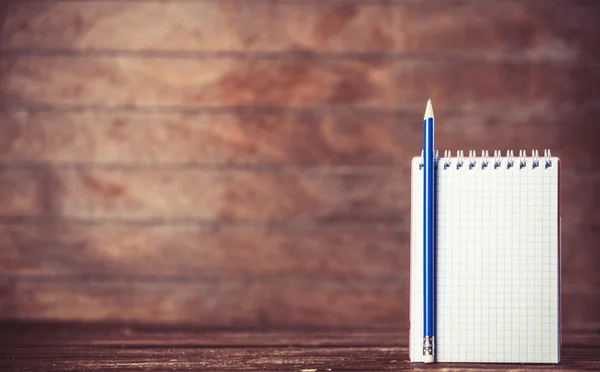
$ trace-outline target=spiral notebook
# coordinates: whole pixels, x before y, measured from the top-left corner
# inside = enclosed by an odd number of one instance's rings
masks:
[[[497,151],[491,158],[486,151],[477,157],[473,151],[466,158],[461,151],[454,158],[447,152],[443,158],[436,158],[436,244],[435,269],[436,275],[435,320],[436,362],[558,363],[560,354],[560,225],[559,202],[559,159],[551,156],[548,150],[541,158],[536,151],[529,158],[522,150],[517,157],[510,153],[503,157]],[[423,195],[422,157],[414,157],[412,162],[411,273],[410,358],[413,362],[422,361],[423,329]]]

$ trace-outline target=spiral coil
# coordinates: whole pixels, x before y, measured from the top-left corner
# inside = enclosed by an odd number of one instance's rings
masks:
[[[531,168],[532,169],[540,167],[542,163],[545,169],[553,166],[553,161],[551,153],[549,149],[545,149],[543,155],[543,161],[540,159],[539,150],[531,150],[531,156],[527,157],[527,150],[519,150],[518,157],[518,165],[519,169]],[[439,158],[439,152],[437,149],[435,153],[434,165],[436,168],[447,169],[454,165],[456,169],[461,169],[465,164],[465,155],[463,150],[457,150],[456,156],[452,156],[452,150],[444,150],[443,157]],[[509,169],[515,166],[515,156],[513,150],[507,150],[504,157],[499,149],[493,152],[493,159],[491,165],[492,169],[498,169],[503,168]],[[490,160],[489,151],[485,150],[481,150],[481,156],[478,157],[475,150],[469,150],[466,162],[469,169],[473,169],[477,167],[484,169],[490,167]],[[421,151],[421,155],[419,163],[419,168],[423,168],[423,151]]]

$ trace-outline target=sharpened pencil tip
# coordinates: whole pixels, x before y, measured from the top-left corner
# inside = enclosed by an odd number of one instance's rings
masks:
[[[431,99],[430,97],[427,102],[426,109],[424,117],[424,120],[430,118],[434,118],[434,116]]]

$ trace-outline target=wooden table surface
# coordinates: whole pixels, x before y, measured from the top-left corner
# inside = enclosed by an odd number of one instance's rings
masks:
[[[350,370],[359,371],[420,369],[426,366],[419,364],[413,364],[408,361],[407,330],[376,329],[268,330],[213,330],[188,327],[166,327],[132,326],[113,324],[21,324],[0,324],[0,370],[31,371],[78,371],[86,369],[101,371],[216,370],[251,371],[278,370],[301,371],[329,371]],[[425,369],[464,370],[494,369],[503,370],[519,370],[527,368],[542,370],[600,370],[600,332],[565,332],[563,334],[561,365],[440,364],[430,365]]]

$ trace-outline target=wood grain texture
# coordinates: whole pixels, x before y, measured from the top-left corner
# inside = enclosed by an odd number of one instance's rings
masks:
[[[401,142],[408,142],[417,136],[417,126],[397,123],[394,117],[363,114],[322,115],[318,113],[305,115],[285,114],[247,114],[225,113],[221,114],[108,112],[34,112],[26,110],[0,111],[0,160],[7,162],[98,163],[152,165],[183,164],[264,165],[268,164],[309,165],[391,165],[398,161],[405,163],[413,154],[408,146],[401,146]]]
[[[597,175],[582,173],[570,173],[565,170],[565,165],[561,165],[560,192],[561,224],[563,232],[573,231],[577,232],[588,233],[598,231],[598,226],[600,222],[600,213],[595,206],[598,205],[600,179]]]
[[[512,150],[516,153],[523,148],[530,155],[532,150],[537,149],[542,153],[541,149],[550,149],[553,155],[560,157],[565,171],[584,171],[592,173],[600,171],[600,166],[595,160],[596,139],[600,134],[600,128],[595,122],[594,118],[600,115],[600,110],[577,110],[571,109],[562,111],[552,110],[529,111],[517,109],[513,111],[500,111],[492,113],[472,113],[456,112],[447,114],[442,111],[436,111],[436,117],[438,124],[436,128],[436,143],[442,155],[445,149],[451,150],[455,155],[457,150],[475,150],[480,154],[482,150],[487,150],[491,153],[495,150],[501,150],[504,156],[507,150]]]
[[[1,61],[3,80],[0,91],[4,102],[19,101],[45,104],[114,106],[204,107],[257,106],[302,108],[327,106],[378,109],[392,109],[397,101],[400,108],[412,109],[423,106],[423,97],[435,97],[438,109],[524,107],[529,108],[581,105],[595,106],[600,100],[600,70],[593,65],[567,64],[456,60],[438,61],[371,61],[302,59],[170,58],[148,57],[144,58],[85,56],[75,58],[63,56],[10,56]]]
[[[598,14],[598,8],[591,6],[566,6],[559,1],[532,2],[508,1],[486,4],[474,0],[459,2],[397,2],[390,5],[381,2],[363,3],[314,2],[306,3],[282,3],[274,1],[243,3],[230,2],[224,3],[175,1],[161,2],[15,2],[11,4],[3,30],[2,44],[4,48],[41,49],[100,50],[202,52],[224,51],[243,52],[290,52],[306,51],[322,53],[350,52],[471,53],[520,53],[530,58],[568,60],[583,58],[597,59],[598,26],[591,14]],[[153,27],[146,27],[150,19]]]
[[[101,371],[126,371],[143,369],[147,371],[181,370],[276,371],[339,371],[412,370],[423,368],[422,364],[410,363],[408,357],[408,334],[406,329],[395,326],[386,329],[370,328],[291,330],[241,330],[236,332],[187,327],[155,327],[119,324],[98,323],[91,325],[72,323],[18,323],[1,325],[6,330],[0,339],[0,367],[10,370],[29,371],[45,370],[66,371],[89,369]],[[600,365],[600,338],[595,330],[581,331],[568,330],[563,333],[560,365],[535,365],[455,363],[440,363],[429,365],[426,369],[449,371],[479,370],[516,371],[557,369],[568,371],[597,370]]]
[[[346,165],[370,166],[407,165],[412,156],[419,155],[422,141],[421,112],[383,115],[357,112],[324,114],[319,112],[303,114],[285,113],[260,114],[226,113],[183,113],[126,111],[122,112],[96,111],[38,111],[30,109],[0,110],[0,161],[6,163],[95,164],[138,165]],[[600,171],[600,165],[595,158],[596,139],[600,134],[600,128],[594,121],[600,114],[598,110],[567,110],[459,111],[435,110],[440,125],[436,128],[436,142],[440,150],[483,150],[515,150],[550,149],[567,164],[569,170]]]
[[[3,80],[0,93],[4,101],[19,101],[55,104],[114,106],[174,106],[178,107],[281,106],[298,108],[320,106],[349,106],[367,108],[392,108],[395,102],[395,91],[391,64],[385,61],[279,59],[194,58],[120,57],[14,56],[5,58],[1,61]]]
[[[174,220],[245,221],[304,221],[359,220],[364,221],[396,219],[403,222],[408,218],[410,205],[410,178],[408,165],[394,168],[350,168],[297,170],[293,169],[277,171],[266,170],[174,168],[170,169],[85,169],[78,168],[0,169],[0,217],[17,217],[107,219],[141,221]],[[594,208],[597,189],[600,179],[566,171],[561,179],[563,230],[588,229],[600,224],[600,213]]]
[[[563,264],[563,325],[583,329],[600,327],[597,234],[600,218],[597,210],[600,164],[596,159],[600,89],[598,7],[584,1],[567,4],[559,0],[486,2],[476,1],[181,1],[13,1],[0,3],[0,106],[0,319],[104,321],[225,327],[403,326],[408,319],[408,232],[410,201],[408,163],[420,151],[422,110],[425,98],[432,95],[438,121],[436,143],[440,150],[549,149],[562,159]],[[360,363],[334,364],[341,367],[392,366],[393,351],[376,349],[367,357],[352,349],[336,349],[320,359],[357,357]],[[126,364],[102,364],[104,369],[162,369],[143,350],[121,355]],[[299,368],[312,353],[297,350],[276,364]],[[82,369],[83,365],[52,349],[37,360],[51,361],[56,354],[65,356],[58,368]],[[262,368],[260,353],[236,352],[237,361],[257,358],[254,366]],[[227,363],[209,356],[205,365],[226,367]],[[582,352],[583,362],[567,368],[589,367]]]
[[[594,329],[600,327],[600,316],[598,312],[600,293],[599,287],[582,284],[575,286],[567,286],[567,288],[561,288],[561,327],[571,327],[579,329]]]
[[[0,335],[0,345],[4,347],[42,346],[66,346],[75,344],[86,347],[105,346],[118,343],[124,347],[133,347],[143,345],[161,347],[166,343],[173,347],[206,347],[210,348],[225,347],[285,347],[293,345],[304,347],[326,347],[336,345],[340,347],[363,346],[371,346],[388,347],[408,342],[407,328],[399,325],[388,327],[369,326],[365,327],[349,327],[299,328],[287,326],[279,328],[263,329],[232,329],[200,327],[191,325],[161,325],[130,322],[83,322],[11,321],[3,321],[0,325],[4,331]]]
[[[242,328],[247,327],[342,327],[352,325],[362,327],[408,326],[409,312],[409,284],[407,280],[397,279],[365,280],[309,280],[290,278],[282,278],[277,280],[251,279],[227,279],[184,281],[163,280],[89,281],[84,278],[77,280],[63,280],[41,277],[34,280],[4,280],[0,285],[3,300],[0,304],[0,314],[4,320],[97,321],[129,322],[151,324],[192,324],[197,326]],[[597,301],[600,291],[598,286],[565,285],[561,292],[561,327],[566,328],[588,329],[600,327],[600,318],[597,311]]]
[[[499,109],[514,110],[535,108],[551,110],[560,107],[591,106],[596,108],[600,100],[600,70],[594,65],[559,63],[530,63],[470,60],[425,61],[413,62],[399,61],[395,62],[396,73],[397,97],[400,107],[422,107],[423,97],[433,97],[436,110],[441,109],[455,110],[460,109]]]
[[[288,349],[293,347],[304,348],[359,347],[406,347],[409,341],[408,329],[400,325],[382,327],[374,325],[363,327],[342,327],[304,328],[286,327],[266,329],[230,329],[201,327],[190,325],[163,325],[128,322],[80,322],[16,321],[8,322],[4,321],[0,325],[4,331],[0,336],[0,345],[6,347],[40,347],[59,346],[104,347],[117,344],[124,348],[149,347],[206,348],[238,348],[242,349],[279,347]],[[562,362],[568,362],[576,350],[583,352],[588,349],[584,345],[594,346],[600,338],[596,327],[585,329],[567,328],[562,330],[561,351]],[[588,353],[598,359],[598,354]]]
[[[288,277],[320,279],[394,278],[409,279],[408,227],[405,222],[401,226],[384,224],[355,224],[350,225],[283,228],[235,225],[210,227],[189,225],[170,225],[130,226],[98,224],[0,225],[0,271],[4,275],[58,277],[71,277],[164,278],[178,279],[189,278],[269,278],[274,281]]]
[[[245,226],[236,225],[217,227],[166,225],[140,226],[59,224],[53,225],[0,225],[0,269],[4,275],[27,276],[71,276],[168,278],[268,277],[337,278],[380,278],[393,277],[405,279],[409,278],[409,244],[408,227],[405,223],[398,227],[380,224],[292,228]],[[600,257],[597,253],[597,233],[564,231],[562,238],[563,249],[561,263],[562,283],[570,288],[600,286],[594,270],[600,263]]]
[[[534,60],[598,60],[600,54],[597,46],[600,42],[598,23],[594,21],[600,13],[600,9],[592,4],[567,4],[558,0],[542,1],[525,1],[511,0],[499,2],[472,1],[427,1],[403,2],[393,7],[395,21],[398,25],[399,32],[395,33],[396,52],[409,51],[415,53],[451,53],[455,55],[479,53],[487,57],[510,58],[515,55]]]
[[[322,170],[318,168],[304,171],[291,169],[279,172],[263,171],[184,168],[156,169],[129,169],[115,170],[66,168],[60,169],[0,169],[0,216],[70,217],[127,220],[168,220],[172,219],[230,220],[268,221],[287,220],[356,220],[399,219],[404,217],[397,212],[408,210],[409,200],[399,196],[408,194],[410,186],[409,171],[408,166],[391,171],[383,168]]]
[[[283,278],[279,280],[233,280],[229,279],[186,282],[131,282],[127,283],[72,281],[53,282],[47,280],[14,282],[9,289],[4,289],[7,307],[0,308],[3,319],[15,319],[74,321],[125,321],[137,323],[174,324],[189,324],[208,327],[298,327],[340,326],[399,325],[408,323],[408,307],[404,305],[408,299],[408,285],[404,280],[362,281],[314,281]]]
[[[562,245],[561,256],[561,272],[562,282],[567,285],[572,286],[570,290],[577,288],[588,288],[596,286],[600,293],[600,278],[596,272],[596,268],[600,266],[600,253],[599,244],[600,234],[597,227],[593,226],[587,230],[576,232],[563,230],[561,245]],[[598,304],[600,306],[600,298]]]
[[[44,225],[0,225],[0,269],[4,275],[43,276],[66,276],[178,278],[258,277],[349,278],[409,278],[409,245],[408,226],[404,223],[399,226],[385,224],[325,226],[290,228],[234,225],[217,227],[169,225],[138,226],[62,224]],[[582,232],[564,231],[562,238],[563,249],[561,263],[562,283],[568,286],[600,286],[594,270],[600,263],[600,256],[597,249],[598,234],[594,232]]]
[[[98,2],[49,2],[16,2],[11,6],[4,28],[2,43],[4,48],[36,49],[72,49],[84,51],[105,49],[114,50],[139,51],[147,50],[184,52],[245,51],[274,52],[286,51],[303,52],[380,52],[393,49],[392,16],[388,6],[380,3],[362,4],[331,2],[291,3],[271,1],[259,2],[191,2],[187,1],[139,2],[102,1]]]

